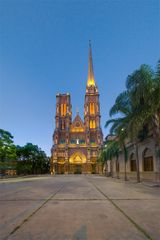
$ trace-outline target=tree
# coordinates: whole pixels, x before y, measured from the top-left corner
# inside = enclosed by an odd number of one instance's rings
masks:
[[[119,157],[120,149],[118,141],[115,139],[116,140],[107,141],[105,145],[104,152],[106,161],[107,160],[111,160],[112,163],[112,160],[115,156],[116,158],[116,168],[117,178],[119,178],[119,163],[118,159]],[[111,171],[112,176],[113,178],[113,171]]]
[[[135,132],[136,134],[147,124],[153,135],[155,142],[155,147],[157,159],[157,163],[159,170],[158,169],[159,175],[159,181],[160,179],[160,153],[159,155],[160,149],[160,61],[159,61],[156,68],[156,72],[154,73],[150,67],[146,65],[142,65],[139,70],[135,71],[132,75],[128,77],[126,84],[126,86],[129,91],[130,97],[134,108],[136,113],[134,120],[135,121],[139,123],[139,125],[138,123],[139,128],[137,128]]]
[[[102,169],[102,173],[103,171],[103,169],[107,159],[106,158],[106,154],[103,148],[100,152],[99,156],[98,157],[97,162],[101,163]]]
[[[125,144],[125,141],[127,137],[126,127],[126,123],[125,118],[119,118],[115,119],[111,119],[106,122],[105,127],[106,127],[111,124],[112,124],[110,131],[110,133],[116,135],[117,137],[116,136],[116,141],[117,141],[121,150],[123,151],[124,155],[124,170],[125,176],[124,178],[126,182],[127,179],[126,166],[128,159],[128,153],[127,148]]]
[[[126,178],[126,170],[127,152],[125,146],[125,138],[129,139],[133,142],[135,150],[136,155],[137,173],[137,182],[140,182],[139,162],[138,149],[138,141],[139,143],[138,135],[139,133],[142,129],[144,125],[141,112],[143,108],[145,101],[144,95],[145,91],[149,91],[152,79],[152,73],[149,67],[145,65],[142,65],[139,70],[134,71],[130,76],[128,76],[126,83],[126,91],[125,91],[118,96],[113,106],[110,111],[110,116],[112,116],[118,113],[121,117],[120,116],[117,120],[113,119],[106,123],[106,126],[111,123],[113,123],[111,130],[112,131],[114,130],[115,132],[118,136],[122,146],[123,146],[125,161],[125,180]],[[146,83],[147,81],[148,85],[143,88],[144,83]]]
[[[10,132],[6,131],[7,130],[0,129],[0,170],[5,173],[7,171],[5,170],[15,169],[15,164],[17,155],[16,154],[16,148],[14,144],[13,143],[13,137]]]
[[[138,149],[138,145],[139,141],[144,139],[151,132],[155,141],[155,149],[157,158],[158,172],[160,181],[160,61],[159,59],[155,72],[147,65],[141,65],[139,69],[135,71],[130,75],[128,77],[126,83],[126,90],[118,96],[113,106],[110,111],[110,115],[111,117],[117,114],[120,114],[120,117],[116,119],[112,119],[107,121],[106,126],[112,124],[111,128],[111,132],[115,133],[123,144],[124,137],[128,139],[134,144],[136,158],[137,168],[137,181],[140,182],[139,163]],[[124,130],[125,136],[122,133],[122,129]]]
[[[32,143],[27,143],[26,145],[22,146],[15,146],[13,142],[13,137],[11,133],[2,129],[0,129],[0,171],[6,174],[6,170],[14,170],[16,169],[18,174],[38,174],[47,173],[49,172],[50,164],[49,158],[46,156],[45,152],[40,149],[37,145],[33,145]]]
[[[155,76],[152,89],[152,93],[150,97],[150,104],[149,104],[151,108],[146,120],[151,119],[151,124],[153,132],[153,135],[155,140],[155,144],[156,154],[158,167],[159,183],[160,181],[160,59],[157,64],[156,69]]]
[[[115,115],[119,113],[120,117],[111,119],[106,122],[105,127],[106,127],[111,124],[110,132],[111,134],[115,134],[117,136],[117,140],[119,143],[119,145],[124,154],[124,162],[125,170],[124,168],[125,176],[125,180],[127,180],[126,167],[126,166],[128,159],[128,152],[126,146],[126,140],[130,138],[135,143],[136,147],[138,147],[137,140],[138,142],[136,135],[133,134],[133,129],[137,128],[137,124],[138,122],[133,121],[134,115],[134,113],[132,103],[128,91],[125,91],[118,95],[116,99],[115,103],[110,110],[110,117],[114,116]],[[139,167],[137,167],[137,181],[139,182],[140,180]],[[137,166],[139,166],[139,159],[137,154]]]
[[[17,155],[18,157],[17,170],[20,175],[20,173],[29,174],[40,174],[49,172],[49,158],[46,156],[45,152],[40,149],[37,145],[33,145],[32,143],[27,143],[24,147],[17,146]]]

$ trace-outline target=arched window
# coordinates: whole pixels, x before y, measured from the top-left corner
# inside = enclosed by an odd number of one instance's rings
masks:
[[[95,114],[95,104],[94,103],[90,103],[90,114]]]
[[[133,152],[130,157],[130,171],[136,171],[136,162],[135,155]]]
[[[66,104],[61,104],[61,116],[65,116],[67,111],[67,107]]]
[[[64,115],[65,116],[67,111],[67,107],[65,103],[64,106],[64,113],[63,111]]]
[[[94,119],[93,121],[93,126],[94,130],[96,128],[96,124]]]
[[[61,116],[63,116],[63,104],[61,104]]]
[[[95,120],[90,120],[90,129],[95,129],[96,128],[96,124]]]
[[[143,167],[144,171],[153,171],[154,169],[153,162],[153,158],[152,151],[151,150],[147,148],[147,149],[144,150],[143,157]]]
[[[90,121],[90,126],[91,130],[93,128],[93,124],[91,119]]]

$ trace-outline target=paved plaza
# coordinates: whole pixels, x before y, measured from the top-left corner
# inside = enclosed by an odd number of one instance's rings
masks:
[[[160,240],[160,188],[153,187],[142,183],[138,184],[105,177],[96,175],[59,175],[53,177],[49,176],[11,179],[0,180],[0,239],[19,240],[79,240],[101,240],[105,239],[118,240],[132,240],[153,239]]]

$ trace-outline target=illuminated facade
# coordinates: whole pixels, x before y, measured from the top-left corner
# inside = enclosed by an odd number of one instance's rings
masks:
[[[90,44],[89,49],[89,58],[88,75],[88,79],[86,88],[84,108],[84,122],[80,117],[78,113],[72,122],[72,108],[70,94],[57,94],[56,101],[55,132],[54,130],[53,138],[54,144],[51,151],[51,173],[98,173],[101,169],[97,162],[97,158],[100,150],[103,144],[103,136],[102,131],[100,125],[100,111],[99,94],[98,89],[95,83],[93,69],[91,46]]]

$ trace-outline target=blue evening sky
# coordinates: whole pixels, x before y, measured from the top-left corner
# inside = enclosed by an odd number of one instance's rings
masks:
[[[0,0],[0,127],[11,132],[14,136],[15,143],[21,145],[30,142],[39,146],[49,154],[52,143],[52,136],[55,124],[54,121],[55,113],[56,93],[65,93],[69,92],[71,95],[73,118],[76,113],[77,106],[83,119],[83,111],[84,99],[88,68],[88,42],[91,38],[95,79],[99,89],[100,94],[101,112],[101,125],[105,136],[109,130],[104,128],[105,122],[109,117],[108,113],[117,95],[124,90],[126,77],[130,74],[142,64],[145,63],[154,67],[160,57],[160,37],[159,33],[160,25],[160,0],[45,0]]]

